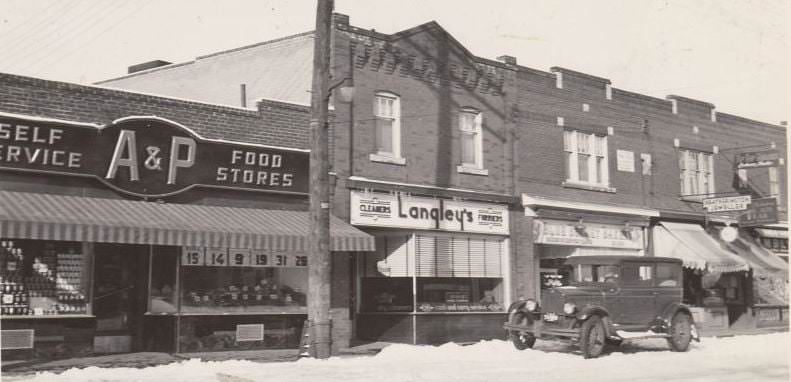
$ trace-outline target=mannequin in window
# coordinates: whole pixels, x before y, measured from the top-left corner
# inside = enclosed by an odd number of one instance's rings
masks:
[[[487,290],[485,291],[484,292],[484,296],[480,299],[479,303],[487,305],[496,304],[497,302],[494,296],[494,292],[491,290]]]

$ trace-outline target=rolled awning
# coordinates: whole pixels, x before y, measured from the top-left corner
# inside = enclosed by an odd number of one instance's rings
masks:
[[[700,225],[679,223],[662,222],[654,228],[654,251],[656,256],[672,257],[681,259],[685,267],[720,273],[728,272],[745,271],[749,270],[749,265],[746,261],[731,253],[721,248],[718,242],[703,230]]]
[[[308,211],[259,209],[164,203],[46,194],[0,191],[0,237],[6,238],[158,245],[221,247],[292,251],[306,251],[308,247]],[[374,251],[374,238],[335,217],[331,217],[330,246],[331,251]]]

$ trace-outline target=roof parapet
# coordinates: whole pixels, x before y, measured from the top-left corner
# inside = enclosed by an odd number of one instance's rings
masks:
[[[583,78],[586,79],[605,84],[611,84],[611,81],[608,79],[591,75],[576,71],[556,66],[550,68],[551,72],[555,73],[559,72],[565,75]]]

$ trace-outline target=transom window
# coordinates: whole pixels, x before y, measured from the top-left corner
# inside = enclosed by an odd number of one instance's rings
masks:
[[[473,109],[463,109],[459,116],[459,127],[461,134],[461,153],[462,165],[477,168],[483,168],[482,137],[482,130],[481,125],[482,121],[482,117],[481,113]]]
[[[575,183],[579,183],[605,187],[609,185],[607,137],[575,131],[567,130],[564,133],[564,150],[566,154],[566,165],[567,181]]]
[[[688,150],[679,150],[679,157],[681,196],[695,196],[702,197],[711,195],[715,193],[713,174],[713,158],[712,154],[703,152]]]
[[[376,145],[376,151],[379,155],[397,158],[401,158],[400,119],[400,98],[394,94],[385,92],[379,92],[375,94],[374,106]]]

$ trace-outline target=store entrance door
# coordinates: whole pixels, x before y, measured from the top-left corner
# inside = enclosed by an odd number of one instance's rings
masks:
[[[137,350],[138,346],[141,319],[145,308],[146,281],[143,276],[145,267],[148,257],[148,247],[139,245],[118,245],[96,244],[93,297],[94,305],[93,309],[97,324],[94,346],[94,353],[122,353]]]

